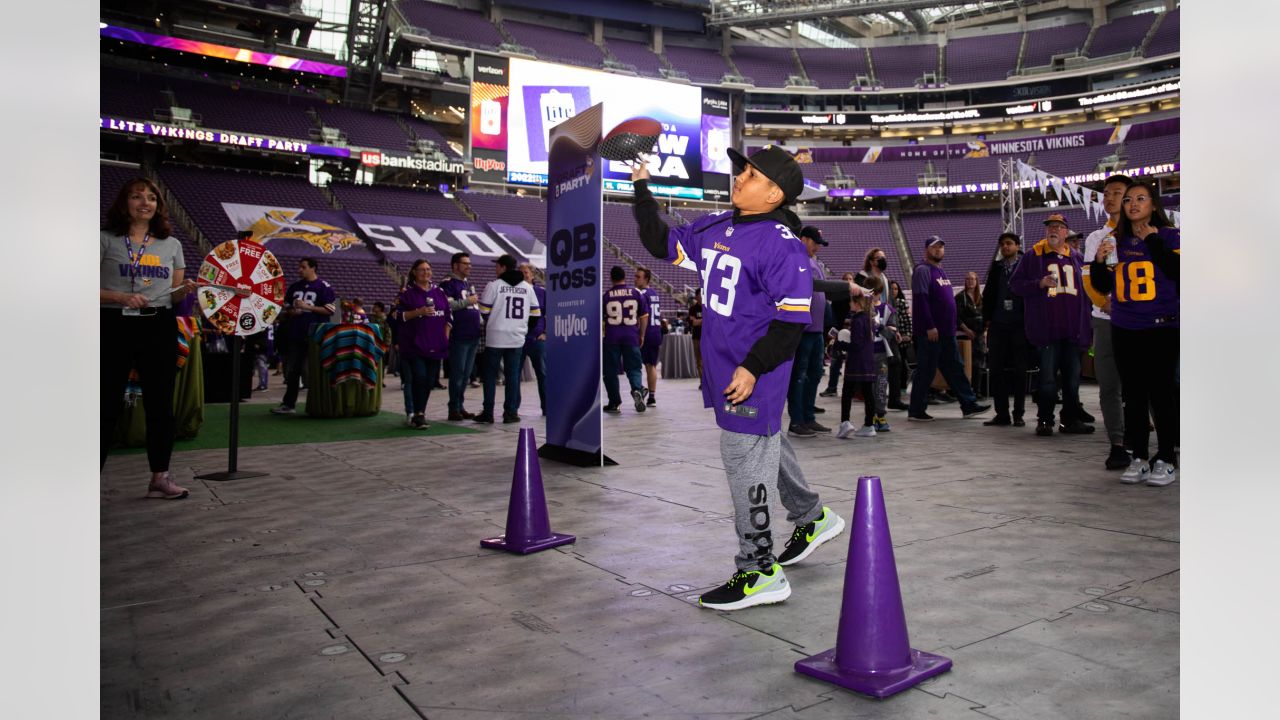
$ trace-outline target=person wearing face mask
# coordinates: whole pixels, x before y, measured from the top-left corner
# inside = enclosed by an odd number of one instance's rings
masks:
[[[1079,253],[1072,252],[1067,244],[1068,225],[1063,215],[1053,212],[1044,221],[1046,234],[1019,263],[1010,280],[1010,288],[1024,299],[1024,326],[1027,338],[1036,349],[1039,360],[1039,384],[1036,399],[1038,410],[1037,436],[1052,436],[1054,428],[1054,416],[1058,387],[1056,375],[1060,370],[1064,413],[1062,432],[1072,434],[1093,433],[1094,427],[1085,423],[1075,412],[1067,412],[1079,406],[1080,350],[1089,346],[1092,338],[1084,292]]]
[[[195,287],[195,283],[184,278],[185,263],[180,242],[171,235],[167,207],[155,184],[141,176],[124,183],[106,214],[106,221],[100,235],[100,470],[104,467],[124,401],[125,389],[131,370],[137,369],[146,419],[146,447],[151,476],[146,498],[183,499],[189,492],[172,481],[169,470],[175,430],[173,399],[178,360],[176,319],[172,306]]]
[[[1145,181],[1136,181],[1125,192],[1114,238],[1102,241],[1092,261],[1090,275],[1093,287],[1110,298],[1111,338],[1120,379],[1124,410],[1125,445],[1134,458],[1120,479],[1122,483],[1167,486],[1177,480],[1176,449],[1179,443],[1179,390],[1177,376],[1180,336],[1180,233],[1166,217],[1154,188]],[[1153,463],[1149,463],[1148,407],[1154,415],[1158,449]]]

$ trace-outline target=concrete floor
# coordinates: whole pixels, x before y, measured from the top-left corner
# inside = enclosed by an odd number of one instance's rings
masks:
[[[221,484],[194,480],[192,475],[225,469],[225,450],[180,452],[173,459],[174,478],[192,491],[184,502],[141,501],[147,466],[143,455],[112,456],[103,475],[101,514],[101,709],[103,717],[322,718],[863,718],[1177,718],[1179,711],[1179,486],[1123,486],[1101,465],[1108,449],[1103,435],[1037,438],[1029,428],[983,428],[980,420],[962,420],[955,404],[931,407],[937,423],[907,423],[904,413],[890,413],[894,430],[875,439],[792,439],[811,484],[837,513],[850,517],[858,475],[881,475],[912,646],[954,659],[953,671],[886,700],[870,699],[795,673],[794,661],[835,646],[849,532],[788,571],[795,593],[783,604],[723,614],[696,607],[696,596],[729,578],[735,540],[713,417],[701,405],[694,380],[661,381],[656,410],[605,417],[606,451],[619,466],[587,470],[544,461],[541,466],[553,530],[578,535],[576,544],[524,557],[479,549],[480,538],[502,533],[507,509],[518,426],[484,426],[478,435],[248,448],[240,452],[240,467],[271,472],[269,477]],[[525,422],[545,441],[533,384],[524,384]],[[399,412],[398,380],[390,377],[383,408]],[[837,425],[838,401],[821,398],[824,424]],[[427,417],[443,423],[444,393],[435,393]],[[1096,385],[1083,386],[1085,405],[1098,417]],[[253,406],[279,399],[277,389],[255,396]],[[781,545],[791,529],[775,521],[774,540]],[[469,406],[478,410],[479,390],[469,390]]]

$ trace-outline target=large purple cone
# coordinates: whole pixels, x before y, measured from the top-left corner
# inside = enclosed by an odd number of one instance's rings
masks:
[[[880,478],[860,476],[854,510],[836,648],[796,662],[795,670],[852,690],[877,697],[886,697],[951,668],[951,659],[911,649],[909,644],[906,623]]]
[[[520,433],[507,518],[505,535],[481,540],[481,547],[504,550],[521,554],[526,554],[574,542],[575,536],[551,532],[533,428],[521,428]]]

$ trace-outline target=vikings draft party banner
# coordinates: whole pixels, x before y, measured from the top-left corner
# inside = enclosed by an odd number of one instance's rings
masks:
[[[596,151],[602,136],[603,107],[599,103],[550,128],[548,143],[548,239],[546,272],[547,298],[547,391],[546,446],[540,451],[542,455],[581,465],[601,465],[603,461],[600,391],[601,379],[601,283],[602,167]]]
[[[545,246],[525,228],[514,225],[355,213],[223,202],[223,209],[235,230],[253,232],[252,239],[279,254],[291,257],[338,253],[365,246],[365,240],[393,260],[409,262],[424,257],[447,272],[449,257],[457,252],[467,252],[475,258],[494,259],[506,253],[542,268],[545,262]]]

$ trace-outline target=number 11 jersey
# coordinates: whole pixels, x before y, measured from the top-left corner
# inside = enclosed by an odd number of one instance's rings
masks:
[[[705,407],[714,407],[718,426],[732,432],[769,436],[780,431],[792,366],[791,359],[757,378],[753,393],[738,409],[726,410],[723,392],[757,340],[766,335],[770,322],[777,320],[807,326],[811,319],[812,281],[809,258],[801,242],[786,225],[771,219],[734,223],[725,212],[700,218],[690,225],[669,230],[667,259],[681,267],[699,272],[702,281],[704,305],[701,345],[704,374],[703,391]]]

